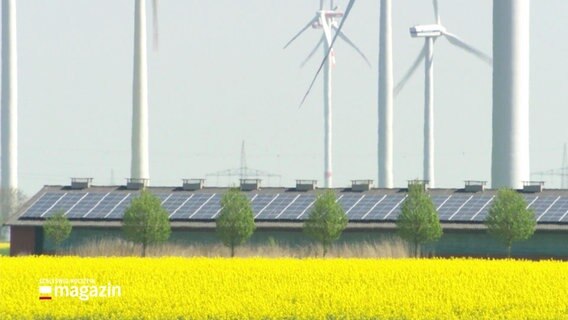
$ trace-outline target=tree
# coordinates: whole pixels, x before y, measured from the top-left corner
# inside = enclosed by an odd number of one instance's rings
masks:
[[[339,238],[346,227],[348,223],[348,218],[343,208],[337,201],[335,193],[331,190],[328,190],[318,195],[314,203],[313,208],[310,212],[308,219],[304,223],[304,232],[321,243],[323,248],[323,256],[325,257],[329,248],[333,242]]]
[[[238,189],[233,188],[223,195],[220,204],[222,208],[220,214],[216,220],[216,228],[217,234],[225,246],[230,248],[231,257],[234,257],[235,247],[244,243],[251,237],[256,228],[254,220],[252,208],[250,202],[246,196]]]
[[[436,241],[442,236],[442,229],[440,223],[439,218],[432,200],[425,190],[425,186],[419,183],[409,184],[408,196],[402,204],[401,213],[396,222],[399,235],[408,242],[412,243],[414,251],[414,256],[418,257],[420,251],[420,247],[425,243],[429,242]]]
[[[0,241],[7,240],[9,228],[3,226],[3,225],[11,215],[15,214],[26,200],[27,198],[21,190],[17,189],[0,189]]]
[[[527,209],[527,205],[525,199],[518,193],[511,189],[504,188],[499,190],[491,207],[485,221],[489,233],[495,237],[507,247],[507,253],[509,258],[511,255],[512,242],[529,239],[535,232],[536,222],[533,209]]]
[[[162,207],[160,199],[144,189],[139,196],[133,199],[130,205],[126,210],[123,219],[123,229],[126,239],[142,245],[142,257],[146,257],[146,249],[148,245],[164,242],[170,237],[171,230],[167,211]]]
[[[71,224],[65,215],[66,214],[62,211],[55,213],[47,219],[43,226],[44,232],[47,238],[49,238],[55,245],[56,249],[58,249],[61,243],[65,241],[69,236],[72,230]]]

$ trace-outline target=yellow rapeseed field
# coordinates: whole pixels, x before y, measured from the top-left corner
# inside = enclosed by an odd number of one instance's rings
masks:
[[[457,259],[453,260],[416,260],[412,259],[388,260],[365,259],[268,259],[146,258],[0,257],[0,319],[568,319],[568,263],[551,261],[535,262],[526,261]],[[51,300],[40,300],[40,285],[44,299],[51,296]]]

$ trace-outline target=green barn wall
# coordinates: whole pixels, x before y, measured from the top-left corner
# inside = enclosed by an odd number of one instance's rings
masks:
[[[429,255],[442,256],[465,256],[492,257],[505,256],[506,248],[483,230],[446,230],[439,242],[425,246],[425,253]],[[512,254],[517,257],[542,258],[568,258],[568,232],[539,231],[528,241],[517,242],[513,245]],[[277,230],[257,229],[248,243],[255,245],[264,244],[274,241],[281,245],[300,246],[313,243],[301,230]],[[72,232],[70,238],[63,243],[62,247],[77,246],[90,241],[113,238],[122,238],[122,232],[120,228],[81,228],[75,227]],[[346,230],[337,243],[345,243],[350,244],[354,243],[391,241],[398,238],[395,230]],[[214,230],[184,230],[174,229],[168,242],[180,244],[215,244],[219,242]],[[44,251],[53,251],[54,245],[48,239],[44,239]]]

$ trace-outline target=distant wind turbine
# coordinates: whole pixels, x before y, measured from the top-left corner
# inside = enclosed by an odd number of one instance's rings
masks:
[[[18,120],[18,94],[17,71],[17,50],[16,27],[16,0],[2,0],[2,85],[1,110],[0,114],[1,120],[1,180],[2,194],[7,196],[6,200],[10,200],[10,193],[18,188],[18,138],[17,134]]]
[[[330,9],[324,11],[324,6],[323,1],[320,1],[320,9],[316,13],[315,17],[306,24],[284,47],[285,49],[304,32],[311,27],[316,29],[323,28],[323,34],[321,39],[316,45],[302,65],[316,52],[318,47],[323,45],[324,53],[324,58],[309,87],[301,102],[300,106],[303,104],[322,68],[324,72],[324,154],[324,186],[330,189],[333,185],[332,159],[332,68],[335,62],[335,58],[333,46],[337,37],[339,37],[355,50],[366,62],[370,66],[369,61],[363,53],[341,30],[344,22],[348,15],[355,0],[350,0],[345,13],[340,13],[334,5],[334,1],[330,0]],[[342,17],[344,18],[337,27],[337,20]]]
[[[146,27],[146,0],[135,0],[135,18],[134,47],[133,101],[132,138],[131,178],[140,179],[149,179],[149,162],[148,139],[148,113],[147,70],[147,49],[146,40],[147,36]],[[157,21],[157,0],[153,0],[154,18],[154,38],[156,47],[158,42]]]
[[[398,94],[417,69],[422,59],[425,61],[425,99],[424,122],[424,180],[428,180],[430,188],[435,186],[434,165],[434,84],[433,70],[434,44],[435,40],[439,37],[444,37],[452,44],[465,50],[492,66],[492,58],[468,44],[452,33],[449,33],[441,23],[438,6],[438,0],[433,0],[436,24],[426,25],[418,25],[410,28],[410,33],[412,37],[421,37],[425,38],[425,44],[419,55],[409,70],[395,88],[395,95]]]

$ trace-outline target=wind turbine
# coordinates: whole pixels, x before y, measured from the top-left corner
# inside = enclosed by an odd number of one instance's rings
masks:
[[[434,164],[434,84],[433,70],[434,43],[437,38],[444,37],[452,44],[465,50],[490,65],[492,64],[492,58],[468,44],[455,35],[447,31],[445,27],[442,25],[439,13],[437,0],[433,0],[436,24],[424,25],[418,25],[410,28],[410,33],[413,38],[421,37],[425,39],[425,43],[423,48],[416,60],[395,89],[395,95],[399,93],[410,78],[417,69],[421,60],[424,59],[425,65],[425,99],[424,122],[424,160],[423,164],[424,176],[424,180],[428,181],[430,187],[435,187]]]
[[[319,47],[323,45],[324,58],[309,88],[300,105],[302,105],[310,91],[320,71],[323,67],[324,108],[324,188],[331,188],[333,185],[332,160],[332,68],[335,63],[335,56],[333,46],[336,38],[339,37],[355,50],[367,63],[370,67],[369,61],[360,49],[341,31],[344,19],[338,27],[337,22],[341,17],[346,18],[355,0],[351,0],[347,8],[345,15],[336,8],[333,0],[330,0],[330,5],[329,9],[324,9],[324,1],[320,0],[320,7],[316,14],[284,47],[285,49],[304,32],[311,27],[315,29],[323,29],[322,37],[303,64],[316,52]]]
[[[392,44],[392,16],[391,12],[392,4],[391,0],[381,0],[380,5],[379,56],[378,73],[379,77],[378,86],[378,188],[393,188],[393,77]]]
[[[18,118],[18,105],[17,66],[16,17],[16,0],[2,0],[2,79],[1,116],[1,157],[2,161],[1,168],[1,180],[2,193],[6,198],[2,199],[4,204],[11,199],[11,193],[18,188],[18,178],[17,174],[18,170],[18,138],[17,134]]]
[[[135,18],[134,47],[133,102],[132,135],[131,174],[131,178],[138,179],[149,179],[148,129],[148,119],[147,64],[147,51],[146,40],[147,36],[146,29],[146,0],[135,0]],[[154,34],[155,44],[157,44],[157,0],[153,0],[154,18]]]
[[[492,124],[493,128],[492,143],[492,188],[506,187],[518,189],[522,187],[522,182],[528,180],[530,176],[529,159],[529,121],[530,27],[530,0],[493,0],[493,55],[495,59],[493,77],[493,115]]]

